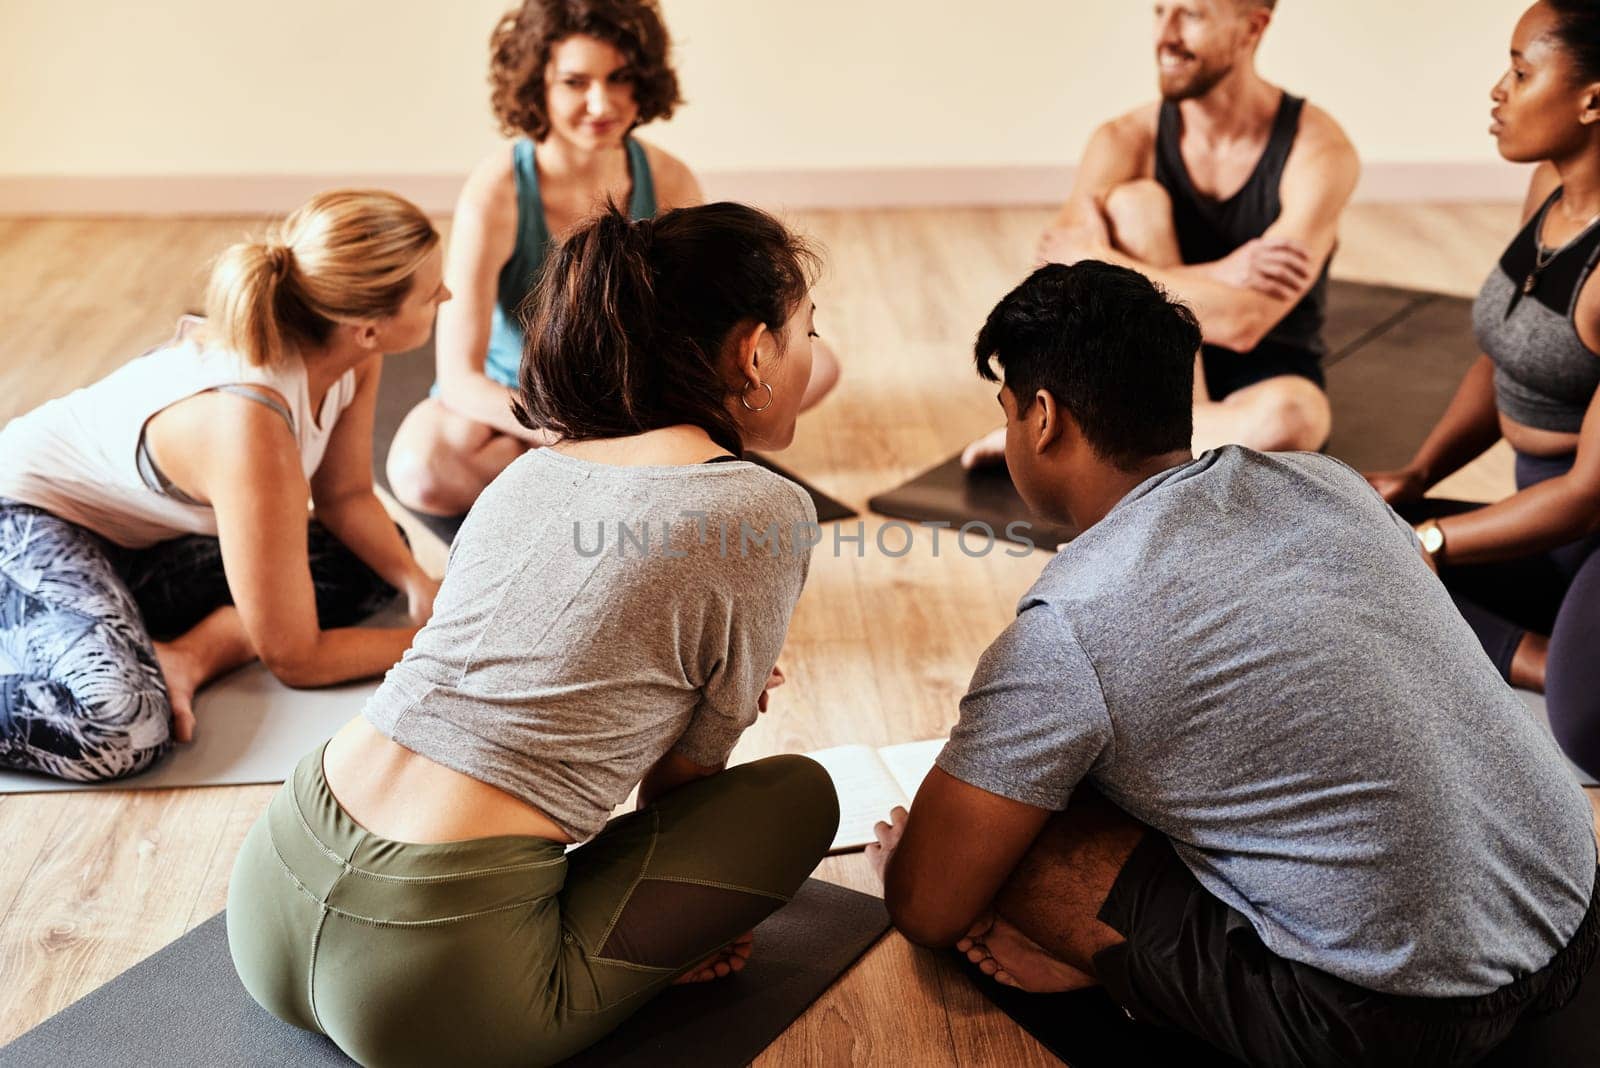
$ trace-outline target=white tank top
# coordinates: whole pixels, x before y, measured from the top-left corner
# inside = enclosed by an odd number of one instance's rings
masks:
[[[270,369],[252,367],[234,353],[181,337],[139,357],[99,381],[17,417],[0,430],[0,497],[42,508],[125,547],[140,548],[184,534],[217,534],[213,509],[152,488],[141,474],[137,458],[145,426],[156,413],[195,394],[233,385],[261,385],[277,392],[286,402],[304,473],[308,481],[320,465],[333,429],[355,395],[355,370],[348,371],[329,388],[313,418],[304,363],[293,355]]]

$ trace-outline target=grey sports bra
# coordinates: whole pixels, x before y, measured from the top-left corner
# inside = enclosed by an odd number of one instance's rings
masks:
[[[1545,216],[1563,191],[1557,189],[1507,248],[1478,295],[1472,314],[1478,344],[1494,363],[1496,403],[1499,411],[1518,423],[1538,429],[1576,434],[1600,383],[1600,354],[1593,353],[1580,338],[1574,317],[1581,290],[1600,259],[1600,218],[1558,249],[1542,248],[1538,238]]]
[[[198,501],[176,486],[161,470],[150,453],[145,435],[141,430],[136,448],[135,463],[142,482],[152,491],[180,503],[200,507],[206,507],[205,502]],[[293,415],[287,406],[276,397],[264,392],[258,387],[246,384],[225,384],[201,392],[222,392],[239,395],[263,405],[278,413],[287,423],[292,434],[295,430]]]

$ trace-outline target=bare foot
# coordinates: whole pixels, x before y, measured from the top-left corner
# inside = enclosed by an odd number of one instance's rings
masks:
[[[1094,978],[1052,956],[1013,925],[991,913],[981,917],[955,947],[984,973],[1003,985],[1035,993],[1064,992],[1099,985]]]
[[[970,443],[961,455],[961,464],[963,468],[970,470],[977,467],[1003,463],[1005,458],[1006,428],[1001,427]]]
[[[193,698],[203,679],[204,670],[198,658],[175,643],[153,642],[154,650],[166,684],[173,720],[173,736],[178,742],[185,743],[192,741],[195,723],[192,707]]]
[[[714,954],[674,980],[674,985],[704,982],[726,977],[742,970],[746,965],[753,950],[754,935],[752,931],[739,936],[728,946]]]

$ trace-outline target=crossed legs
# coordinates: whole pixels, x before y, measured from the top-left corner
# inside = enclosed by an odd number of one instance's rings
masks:
[[[997,982],[1034,992],[1061,992],[1099,984],[1092,961],[1099,952],[1123,941],[1122,935],[1098,919],[1099,912],[1133,850],[1149,831],[1086,785],[1075,795],[1069,808],[1051,819],[995,900],[992,911],[981,918],[957,948]]]
[[[1214,399],[1208,394],[1202,358],[1196,360],[1193,450],[1198,453],[1230,442],[1263,451],[1317,450],[1324,445],[1331,429],[1331,410],[1326,395],[1315,383],[1298,375],[1278,374]],[[1154,180],[1144,179],[1123,184],[1110,192],[1106,202],[1106,222],[1115,248],[1153,267],[1166,268],[1183,266],[1169,195]]]

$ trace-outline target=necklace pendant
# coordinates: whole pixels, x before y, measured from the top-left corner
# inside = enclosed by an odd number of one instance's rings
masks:
[[[1529,295],[1533,294],[1538,284],[1538,273],[1535,271],[1529,273],[1523,283],[1521,288],[1524,295]]]

